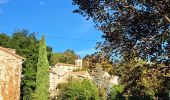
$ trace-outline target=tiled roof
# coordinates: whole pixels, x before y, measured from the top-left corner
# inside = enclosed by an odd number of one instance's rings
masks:
[[[83,77],[90,77],[89,73],[86,71],[79,71],[75,72],[69,71],[71,72],[67,72],[62,75],[62,77],[66,75],[66,74],[78,76]]]
[[[58,66],[66,66],[77,67],[81,67],[79,66],[78,66],[71,64],[59,63],[55,64]]]
[[[3,46],[0,46],[0,50],[5,52],[19,59],[23,60],[26,59],[22,57],[11,51],[11,49],[2,47]]]

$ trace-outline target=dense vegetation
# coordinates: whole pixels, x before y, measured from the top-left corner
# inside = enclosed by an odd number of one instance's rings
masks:
[[[111,58],[115,58],[115,56],[120,57],[119,61],[116,61],[113,67],[112,73],[119,76],[121,80],[120,81],[125,87],[122,95],[127,96],[155,97],[159,96],[160,97],[167,97],[170,90],[170,45],[170,0],[73,0],[73,4],[79,7],[73,12],[80,14],[88,19],[92,19],[96,25],[96,28],[102,31],[103,33],[102,37],[106,40],[102,43],[98,43],[97,47],[101,50],[103,55]]]
[[[71,80],[67,83],[60,86],[60,91],[58,99],[65,100],[69,99],[74,100],[97,100],[99,99],[104,100],[108,99],[113,100],[119,100],[127,98],[130,100],[150,100],[158,98],[167,99],[170,94],[170,12],[170,0],[73,0],[73,5],[77,5],[79,7],[73,12],[80,14],[88,19],[92,19],[96,25],[95,27],[99,30],[103,32],[104,42],[97,43],[98,52],[94,54],[85,56],[84,59],[83,64],[87,69],[96,71],[93,82],[86,80]],[[36,98],[35,89],[40,92],[36,95],[46,100],[48,93],[41,89],[45,88],[46,91],[48,87],[48,83],[45,85],[36,84],[36,79],[39,84],[43,74],[46,75],[48,68],[45,70],[46,72],[41,72],[41,64],[48,66],[48,60],[50,65],[54,65],[59,62],[64,63],[74,64],[74,61],[77,57],[73,50],[68,49],[63,53],[52,53],[52,48],[44,45],[40,45],[34,33],[30,33],[26,30],[20,30],[13,33],[12,36],[8,36],[5,34],[0,34],[0,46],[16,49],[17,53],[27,59],[26,60],[23,65],[22,74],[25,76],[22,78],[21,95],[21,99],[26,100],[32,100],[35,95]],[[120,84],[110,87],[107,82],[102,75],[106,71],[113,75],[117,75],[120,79]],[[47,48],[47,54],[42,57],[41,51],[46,52],[43,48]],[[40,43],[44,43],[43,38]],[[47,77],[43,77],[43,78],[47,81]],[[113,59],[115,58],[119,58],[115,61]],[[40,86],[40,90],[36,88]]]
[[[0,36],[0,46],[6,47],[7,48],[11,48],[16,50],[16,53],[25,58],[26,58],[26,61],[23,63],[22,68],[22,74],[25,76],[22,78],[21,85],[21,99],[26,100],[31,100],[33,99],[36,86],[36,79],[37,69],[37,65],[39,54],[39,41],[37,38],[35,32],[31,33],[27,30],[17,30],[11,35],[13,36],[9,36],[5,33],[1,33]],[[74,59],[77,58],[76,53],[75,55],[74,51],[69,49],[65,51],[65,52],[61,54],[63,56],[60,58],[59,56],[59,59],[62,59],[64,60],[58,60],[51,58],[53,57],[58,59],[55,55],[57,55],[57,53],[52,52],[52,48],[48,46],[47,47],[47,54],[48,60],[50,65],[53,65],[59,62],[64,63],[68,63],[72,64]],[[63,58],[67,58],[67,55],[69,59],[65,59]]]
[[[11,35],[13,36],[8,36],[5,34],[0,34],[0,45],[4,47],[16,49],[16,53],[20,55],[25,58],[26,58],[26,60],[23,64],[22,70],[22,74],[25,76],[22,78],[21,85],[21,98],[24,100],[31,100],[32,98],[32,96],[31,96],[35,89],[36,81],[36,76],[38,57],[38,47],[39,49],[38,40],[36,38],[35,33],[30,33],[26,30],[18,30]],[[51,49],[48,49],[49,54],[51,51]],[[49,48],[51,47],[46,47]]]
[[[109,57],[110,56],[103,56],[101,52],[97,52],[95,53],[90,55],[86,55],[83,59],[83,66],[87,69],[91,70],[95,70],[96,68],[96,66],[101,66],[103,70],[110,73],[111,74],[112,74],[112,70],[113,70],[112,66],[113,62]]]
[[[55,65],[57,63],[61,63],[74,64],[76,59],[77,59],[77,56],[73,50],[68,49],[63,53],[52,53],[51,59],[50,60],[52,65]]]
[[[93,83],[89,80],[86,79],[82,80],[77,80],[73,79],[68,82],[69,83],[63,84],[61,85],[59,93],[58,100],[99,100],[98,90],[94,83]]]

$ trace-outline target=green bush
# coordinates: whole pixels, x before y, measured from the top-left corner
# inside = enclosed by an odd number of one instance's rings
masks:
[[[72,80],[66,84],[62,86],[63,85],[61,85],[58,97],[58,100],[99,100],[98,90],[97,87],[89,80],[86,79],[82,80]]]
[[[123,99],[123,95],[122,95],[124,90],[124,86],[122,85],[113,85],[111,89],[110,96],[110,100],[122,100]]]

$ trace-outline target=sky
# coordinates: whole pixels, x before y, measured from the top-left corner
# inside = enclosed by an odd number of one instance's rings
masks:
[[[47,45],[52,47],[53,48],[53,52],[57,52],[61,53],[65,51],[66,49],[70,49],[74,50],[76,54],[80,55],[82,57],[86,55],[87,54],[91,54],[95,51],[94,49],[96,45],[96,43],[102,41],[101,36],[101,32],[97,30],[94,28],[94,24],[91,20],[87,20],[82,16],[78,14],[73,13],[73,12],[77,7],[72,5],[72,0],[0,0],[0,32],[4,32],[8,34],[10,36],[15,30],[20,29],[26,29],[30,31],[28,32],[36,32],[37,34],[37,38],[39,38],[43,32],[46,38],[46,43]]]

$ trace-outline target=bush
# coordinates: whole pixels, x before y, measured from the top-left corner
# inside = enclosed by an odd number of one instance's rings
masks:
[[[99,100],[98,90],[97,87],[89,80],[86,79],[82,80],[71,80],[71,81],[66,84],[68,85],[64,85],[60,87],[60,91],[58,96],[58,100]]]
[[[124,86],[122,85],[113,85],[111,89],[110,96],[110,100],[122,100],[123,99],[123,95],[122,95],[124,90]]]

